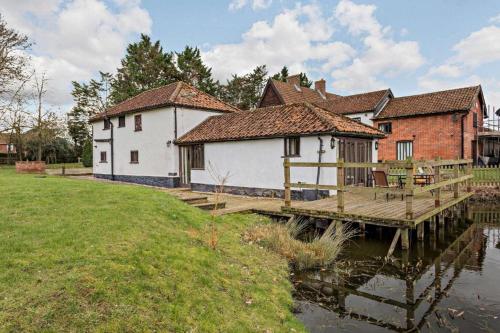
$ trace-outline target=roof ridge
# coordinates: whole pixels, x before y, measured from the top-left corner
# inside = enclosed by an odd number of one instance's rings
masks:
[[[211,98],[216,100],[233,109],[236,111],[241,111],[240,109],[233,105],[222,100],[217,97],[206,92],[196,87],[192,86],[192,85],[181,80],[177,82],[180,83],[180,86],[185,85],[198,91],[205,95],[209,96]],[[179,87],[179,90],[175,98],[177,98],[178,93],[179,94],[181,89]]]
[[[414,97],[429,95],[434,95],[436,94],[449,92],[468,89],[475,88],[477,89],[481,86],[479,85],[473,85],[475,86],[470,86],[455,88],[442,90],[424,93],[415,94],[411,95],[396,97],[393,98],[396,99],[400,99]]]
[[[383,89],[371,91],[360,93],[349,95],[342,96],[338,95],[341,98],[346,98],[353,97],[357,96],[370,94],[384,92],[386,92],[391,89],[389,88],[385,88],[387,89]]]
[[[302,103],[317,116],[320,120],[328,125],[333,127],[337,129],[335,125],[330,122],[330,120],[325,117],[316,110],[314,109],[317,108],[324,111],[329,112],[329,111],[325,109],[307,102]],[[335,115],[337,114],[331,113]]]
[[[108,109],[111,109],[130,100],[134,99],[146,93],[163,88],[168,86],[180,82],[178,81],[176,82],[174,82],[163,85],[158,87],[152,88],[149,89],[141,92],[134,96],[128,98],[110,107],[103,112],[107,112]]]

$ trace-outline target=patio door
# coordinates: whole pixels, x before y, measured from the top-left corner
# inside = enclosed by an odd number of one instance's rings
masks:
[[[350,138],[340,138],[339,143],[339,157],[343,158],[345,162],[356,162],[361,163],[368,162],[372,162],[372,141],[370,140]],[[360,185],[369,186],[371,182],[369,171],[369,168],[345,168],[345,185]]]
[[[189,186],[191,181],[191,151],[190,146],[180,146],[180,178],[181,186]]]

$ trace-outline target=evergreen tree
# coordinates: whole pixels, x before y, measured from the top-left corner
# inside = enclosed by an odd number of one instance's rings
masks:
[[[136,95],[144,91],[177,81],[179,78],[179,73],[173,61],[173,53],[168,53],[164,52],[159,41],[153,43],[148,35],[141,34],[141,41],[128,45],[125,57],[121,60],[121,68],[117,68],[117,74],[116,78],[112,83],[112,101],[116,103],[120,102]]]
[[[83,146],[82,159],[82,163],[84,167],[92,167],[93,163],[93,156],[92,141],[90,140],[86,140]]]
[[[112,81],[112,74],[100,72],[100,79],[96,80],[92,79],[89,83],[84,83],[72,82],[73,86],[72,93],[75,105],[68,114],[67,123],[69,134],[74,142],[75,152],[76,156],[81,156],[84,143],[91,138],[91,127],[88,120],[93,116],[104,111],[109,105],[110,82]]]
[[[283,67],[280,72],[279,72],[272,76],[273,79],[281,81],[286,82],[286,78],[290,75],[289,74],[287,66],[283,66]]]
[[[180,79],[185,82],[207,93],[214,95],[217,93],[218,87],[218,82],[214,81],[212,75],[211,68],[208,67],[203,63],[199,49],[186,46],[182,52],[176,53],[177,57],[177,67],[180,75]]]
[[[281,70],[281,71],[277,73],[272,76],[273,79],[281,81],[286,82],[287,77],[289,76],[289,72],[287,66],[284,66]],[[299,75],[300,75],[300,86],[306,87],[310,88],[312,86],[313,82],[309,80],[306,74],[301,72]]]
[[[233,74],[231,79],[227,81],[227,84],[221,88],[221,99],[243,110],[248,110],[256,107],[267,80],[266,80],[268,73],[265,65],[262,65],[255,68],[252,72],[242,76],[240,76]]]

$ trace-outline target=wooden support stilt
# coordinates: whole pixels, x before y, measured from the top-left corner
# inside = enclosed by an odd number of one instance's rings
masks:
[[[403,250],[407,250],[410,248],[409,237],[409,229],[404,229],[400,228],[401,232],[401,240],[402,248]]]
[[[425,224],[423,223],[421,223],[417,225],[417,238],[419,241],[423,241],[424,240],[424,236]]]
[[[336,229],[335,230],[336,234],[339,234],[343,232],[343,228],[342,221],[339,220],[334,223],[336,224],[335,227]]]
[[[431,235],[435,234],[436,228],[436,222],[434,218],[430,218],[429,221],[429,228]]]
[[[359,223],[360,235],[360,237],[365,237],[366,230],[366,226],[365,223]]]
[[[393,256],[392,255],[394,251],[398,241],[401,235],[401,229],[397,228],[399,229],[397,229],[391,244],[387,254],[387,257]]]

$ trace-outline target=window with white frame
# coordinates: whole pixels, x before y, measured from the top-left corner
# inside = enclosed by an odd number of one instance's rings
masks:
[[[413,156],[413,141],[398,141],[396,144],[396,150],[397,160],[405,160]]]

